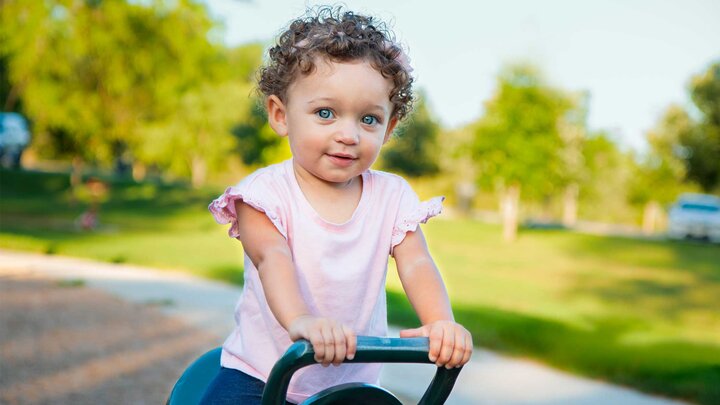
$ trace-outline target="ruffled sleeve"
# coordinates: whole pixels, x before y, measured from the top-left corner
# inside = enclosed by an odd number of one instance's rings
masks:
[[[231,224],[228,235],[233,238],[237,238],[239,235],[237,216],[235,208],[235,201],[241,200],[255,209],[264,213],[283,236],[287,239],[286,227],[280,214],[281,210],[278,199],[273,197],[268,183],[252,175],[234,186],[227,188],[223,194],[211,202],[208,208],[215,220],[219,224]]]
[[[425,223],[431,218],[440,214],[442,210],[442,203],[445,197],[441,196],[435,197],[425,201],[420,201],[416,194],[406,182],[405,189],[401,195],[400,205],[393,229],[391,243],[391,255],[393,252],[394,247],[401,243],[408,232],[414,232],[420,223]]]

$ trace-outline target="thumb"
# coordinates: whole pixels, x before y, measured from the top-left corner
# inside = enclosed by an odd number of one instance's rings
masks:
[[[400,337],[402,338],[419,337],[428,337],[429,335],[426,328],[424,327],[420,327],[418,328],[401,330],[400,333]]]

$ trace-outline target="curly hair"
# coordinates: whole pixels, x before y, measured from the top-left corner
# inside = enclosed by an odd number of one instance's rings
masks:
[[[383,77],[391,79],[393,84],[389,99],[393,106],[392,116],[402,120],[411,111],[414,98],[412,91],[413,78],[406,54],[394,40],[393,36],[384,23],[369,16],[358,15],[350,11],[343,11],[341,7],[323,6],[307,12],[305,16],[291,21],[288,27],[279,37],[276,45],[269,49],[269,61],[259,70],[258,89],[264,96],[276,95],[285,101],[287,89],[299,74],[308,75],[314,71],[316,61],[321,58],[336,62],[344,62],[358,60],[367,60]]]

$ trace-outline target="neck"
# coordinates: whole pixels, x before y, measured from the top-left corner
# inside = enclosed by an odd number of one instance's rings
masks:
[[[302,193],[307,201],[319,216],[328,222],[339,224],[346,222],[351,218],[357,207],[361,198],[363,186],[361,175],[356,176],[344,182],[330,182],[320,179],[305,171],[301,168],[293,167],[294,175]]]
[[[343,182],[333,182],[324,180],[319,178],[293,162],[293,171],[297,181],[303,191],[307,189],[311,189],[315,191],[333,193],[343,193],[349,190],[353,190],[357,188],[361,180],[361,174]]]

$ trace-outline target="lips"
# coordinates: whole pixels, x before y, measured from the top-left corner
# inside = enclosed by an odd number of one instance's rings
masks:
[[[338,153],[328,153],[328,155],[338,157],[340,158],[355,159],[355,158],[352,154],[340,152],[336,152]]]
[[[326,154],[333,163],[339,166],[348,166],[352,164],[357,158],[351,154],[341,153],[330,153]]]

